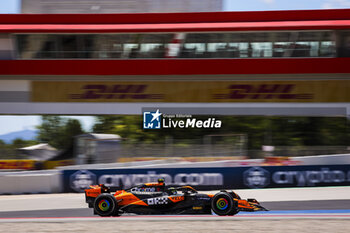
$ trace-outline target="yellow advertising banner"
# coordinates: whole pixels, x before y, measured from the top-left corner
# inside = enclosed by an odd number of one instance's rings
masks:
[[[35,167],[35,160],[0,160],[0,169],[18,169],[23,170],[23,169],[27,170],[30,169],[34,169]]]
[[[62,166],[74,165],[74,161],[72,160],[58,160],[56,161],[46,161],[43,163],[44,167],[44,169],[53,169],[57,167]]]
[[[300,102],[350,102],[350,80],[314,80],[310,81],[134,81],[130,82],[122,81],[115,82],[105,81],[32,81],[32,93],[31,100],[34,102],[173,102],[190,102],[194,103],[207,102]]]

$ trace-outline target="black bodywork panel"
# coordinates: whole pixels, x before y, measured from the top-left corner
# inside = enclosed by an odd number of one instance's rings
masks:
[[[131,205],[122,206],[120,209],[121,212],[133,213],[138,214],[186,214],[211,214],[211,198],[205,194],[192,193],[190,194],[168,195],[161,195],[157,196],[149,195],[136,195],[138,198],[148,204],[148,206],[137,205],[129,204]],[[177,202],[173,202],[169,197],[174,198],[185,198],[182,200]]]

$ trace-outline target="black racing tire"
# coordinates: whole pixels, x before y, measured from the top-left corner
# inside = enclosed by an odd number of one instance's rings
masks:
[[[215,194],[211,202],[211,207],[214,213],[221,216],[234,215],[238,213],[239,212],[238,207],[238,202],[234,200],[232,196],[228,193],[226,192],[220,192],[216,194]]]
[[[102,193],[104,194],[101,194],[95,199],[94,204],[94,213],[95,213],[103,217],[112,216],[117,212],[117,203],[115,198],[112,194],[106,193]]]

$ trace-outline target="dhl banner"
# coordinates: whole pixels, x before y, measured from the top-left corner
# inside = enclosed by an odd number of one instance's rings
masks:
[[[0,160],[0,169],[17,169],[24,170],[34,169],[35,167],[35,160]]]
[[[116,82],[102,81],[32,81],[31,101],[35,102],[174,102],[193,102],[253,102],[350,102],[350,80],[313,80],[311,81],[136,81],[132,82],[120,81]]]

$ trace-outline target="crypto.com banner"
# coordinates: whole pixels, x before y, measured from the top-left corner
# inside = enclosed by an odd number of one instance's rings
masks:
[[[112,169],[90,170],[67,170],[63,171],[64,192],[82,192],[91,185],[96,184],[104,184],[112,188],[112,190],[128,188],[139,184],[151,182],[157,182],[157,178],[164,178],[167,185],[181,186],[188,185],[192,186],[199,190],[241,189],[256,188],[272,188],[295,187],[334,186],[341,186],[350,185],[350,165],[330,165],[326,166],[273,166],[251,167],[233,167],[211,168],[167,168],[145,169]]]
[[[253,102],[257,103],[264,102],[286,102],[309,103],[320,102],[324,103],[333,102],[350,102],[350,80],[314,80],[310,81],[137,81],[129,82],[123,81],[115,82],[99,81],[95,82],[91,81],[32,81],[31,101],[36,102],[153,102],[183,103],[218,102]]]

